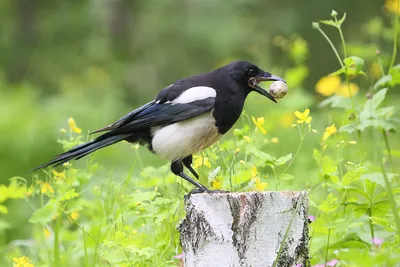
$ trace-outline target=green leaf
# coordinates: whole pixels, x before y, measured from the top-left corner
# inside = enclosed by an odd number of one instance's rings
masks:
[[[338,200],[336,196],[335,198],[331,192],[326,199],[322,201],[322,203],[317,207],[322,211],[328,213],[333,211],[337,209],[340,205],[338,204]]]
[[[322,107],[329,106],[333,108],[338,108],[347,109],[345,110],[351,109],[351,102],[350,98],[345,97],[341,96],[334,95],[322,101],[319,105],[319,107]]]
[[[292,159],[292,153],[291,153],[287,155],[279,158],[273,163],[277,166],[281,166],[287,163],[288,161]]]
[[[341,249],[345,248],[364,249],[369,249],[371,246],[372,245],[362,240],[356,233],[352,233],[343,238],[343,240],[332,244],[331,246],[330,244],[330,249]]]
[[[280,178],[280,179],[285,180],[293,180],[295,177],[294,176],[290,174],[284,173]]]
[[[221,166],[218,166],[218,167],[209,173],[208,178],[208,182],[209,182],[213,181],[216,176],[217,176],[221,169]]]
[[[368,218],[370,219],[372,224],[383,226],[386,230],[386,231],[393,232],[395,230],[395,226],[389,223],[390,222],[386,219],[385,218],[372,216]]]
[[[322,157],[319,151],[320,150],[314,149],[313,150],[313,157],[317,162],[319,165]]]
[[[271,163],[275,161],[275,158],[266,153],[259,150],[252,146],[249,146],[247,149],[248,152],[263,160],[264,162],[268,162]]]
[[[342,25],[343,21],[344,22],[346,18],[346,13],[344,13],[343,16],[338,22],[339,25]]]
[[[319,22],[323,24],[335,27],[337,27],[336,23],[332,20],[320,20]]]
[[[386,96],[387,90],[389,89],[385,88],[379,91],[375,94],[374,95],[372,99],[372,106],[373,110],[376,110],[381,103],[382,103]],[[370,106],[367,106],[367,102],[364,109],[365,109]]]
[[[347,74],[350,75],[356,75],[360,74],[365,75],[365,74],[362,70],[362,69],[364,65],[364,61],[362,58],[355,56],[351,56],[344,59],[343,62],[345,65],[345,72],[347,68]]]
[[[380,185],[384,188],[385,188],[385,184],[383,174],[380,172],[375,172],[371,173],[368,173],[361,176],[361,180],[368,180],[375,183]],[[387,173],[387,176],[389,180],[391,180],[395,177],[400,175],[399,174],[393,173]]]
[[[0,215],[1,213],[4,214],[8,214],[8,210],[7,206],[3,205],[0,204]]]
[[[79,196],[79,192],[78,194],[75,190],[75,188],[73,188],[69,190],[62,195],[59,199],[61,201],[65,201],[73,199]]]
[[[378,90],[380,88],[384,88],[382,87],[390,86],[391,84],[392,78],[393,77],[389,74],[382,76],[380,79],[375,82],[374,87],[373,85],[374,90]]]
[[[322,173],[325,174],[330,174],[334,173],[337,169],[337,165],[333,160],[333,159],[328,156],[324,156],[321,161]]]
[[[29,222],[35,224],[39,224],[44,225],[51,221],[54,216],[56,215],[57,211],[57,203],[53,201],[49,201],[46,205],[35,211],[32,216],[29,220]]]
[[[349,171],[343,176],[342,181],[342,186],[346,187],[352,183],[354,181],[359,180],[361,175],[366,173],[367,171],[368,170],[364,167],[362,166],[350,171]]]

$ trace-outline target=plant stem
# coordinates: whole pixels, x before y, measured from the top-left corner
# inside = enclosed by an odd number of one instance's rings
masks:
[[[389,162],[393,172],[395,172],[393,168],[394,168],[393,162],[392,160],[392,156],[390,147],[387,134],[385,130],[383,129],[382,128],[382,133],[384,138],[387,151],[388,155]]]
[[[62,213],[61,209],[59,209],[59,213],[57,217],[54,232],[54,252],[55,266],[59,267],[63,266],[61,264],[60,252],[59,247],[60,249],[59,238],[60,229]]]
[[[390,74],[390,73],[392,69],[393,68],[397,53],[397,48],[398,30],[398,22],[400,6],[400,1],[398,0],[397,3],[397,7],[395,20],[394,31],[393,49],[393,52],[392,57],[388,73]]]
[[[340,57],[339,53],[338,52],[333,44],[329,38],[322,29],[318,27],[319,28],[317,28],[319,32],[320,32],[330,45],[336,56],[342,68],[343,66],[344,68],[344,65],[341,58]]]
[[[340,26],[337,27],[337,28],[339,32],[343,48],[344,58],[347,58],[347,50],[345,41],[343,33]]]
[[[325,266],[328,260],[328,256],[329,248],[330,239],[331,229],[329,229],[328,232],[328,236],[326,248],[325,259]]]
[[[390,182],[387,176],[383,163],[382,158],[379,160],[381,161],[381,165],[382,173],[384,178],[386,189],[388,196],[389,201],[392,207],[393,216],[397,227],[397,231],[399,231],[400,229],[400,218],[397,207],[395,198],[394,197],[392,187]]]

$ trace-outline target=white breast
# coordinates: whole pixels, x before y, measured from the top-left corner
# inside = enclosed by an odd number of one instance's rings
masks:
[[[212,111],[208,112],[190,119],[172,124],[164,127],[160,127],[152,129],[153,138],[152,143],[152,147],[154,152],[161,157],[172,161],[179,160],[187,156],[201,151],[218,141],[222,135],[218,133],[218,129],[215,125],[215,120],[212,115]]]

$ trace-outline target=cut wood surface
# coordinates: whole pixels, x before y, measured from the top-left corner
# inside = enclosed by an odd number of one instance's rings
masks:
[[[270,266],[285,267],[290,267],[297,264],[308,265],[308,204],[307,191],[300,192],[284,191],[282,192],[261,192],[198,194],[193,194],[185,197],[186,216],[179,227],[181,235],[181,244],[184,252],[184,267],[199,266],[215,266],[219,267],[230,266],[239,266],[266,267]]]

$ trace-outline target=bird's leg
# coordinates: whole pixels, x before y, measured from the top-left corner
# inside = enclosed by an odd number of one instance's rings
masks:
[[[191,163],[192,165],[192,159],[193,159],[192,155],[188,155],[190,156],[185,157],[182,161],[185,167],[198,179],[199,179],[199,176],[196,171],[192,168]]]
[[[208,188],[196,181],[191,178],[183,172],[183,165],[181,161],[175,161],[171,163],[171,170],[175,175],[179,176],[192,184],[196,186],[196,187],[204,192],[211,192]]]

